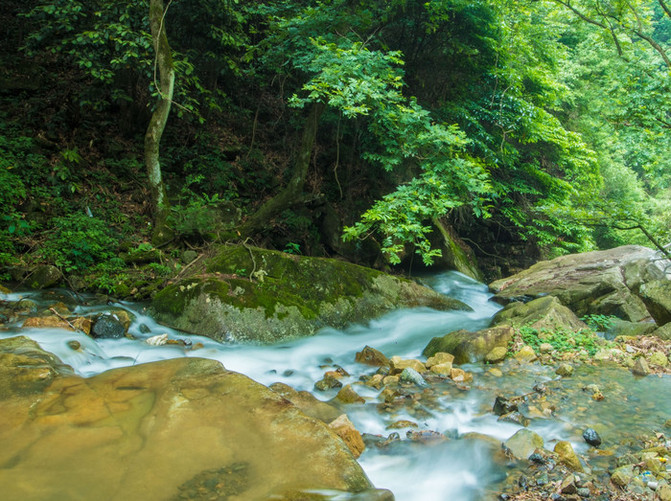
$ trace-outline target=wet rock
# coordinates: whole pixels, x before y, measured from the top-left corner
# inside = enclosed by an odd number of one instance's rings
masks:
[[[501,396],[497,396],[494,403],[493,407],[493,411],[496,415],[501,416],[518,410],[518,406],[517,401],[508,399],[508,398]]]
[[[365,445],[359,432],[350,421],[346,414],[343,414],[328,425],[345,443],[355,458],[358,458],[365,449]]]
[[[450,376],[452,371],[453,367],[451,362],[447,362],[443,363],[437,364],[431,366],[430,371],[431,373],[439,375]]]
[[[327,373],[321,380],[315,383],[314,388],[320,391],[326,391],[330,389],[339,388],[343,386],[342,382],[337,378],[332,375]]]
[[[72,340],[67,342],[68,347],[74,351],[79,351],[81,348],[81,343],[75,340]]]
[[[36,317],[31,317],[26,319],[22,324],[22,328],[56,328],[68,330],[72,331],[73,330],[69,323],[65,320],[57,316],[53,315],[52,316]]]
[[[151,329],[145,324],[143,323],[139,325],[139,329],[140,333],[144,334],[148,334],[151,333]]]
[[[232,468],[243,460],[249,465],[247,488],[235,497],[239,499],[271,499],[274,493],[289,486],[300,486],[305,489],[331,489],[358,493],[371,488],[370,482],[343,441],[325,424],[307,416],[286,399],[243,375],[225,370],[218,361],[192,358],[182,358],[111,370],[90,378],[57,376],[42,394],[16,397],[3,403],[0,415],[0,436],[3,464],[12,459],[14,467],[0,469],[3,499],[90,499],[93,492],[96,499],[173,499],[181,492],[178,488],[191,482],[207,489],[214,489],[223,478],[215,473],[222,468]],[[53,465],[68,465],[64,468],[44,468],[45,457]]]
[[[647,282],[642,284],[639,290],[639,294],[657,325],[662,326],[671,322],[671,281],[666,279],[660,279]]]
[[[454,355],[448,353],[442,352],[438,352],[432,356],[427,359],[426,366],[429,369],[436,365],[444,364],[448,364],[452,365],[454,361]]]
[[[556,369],[555,373],[560,376],[563,377],[568,377],[572,376],[574,371],[574,367],[571,364],[565,363],[563,364],[562,364]]]
[[[559,458],[559,462],[563,464],[572,470],[582,472],[583,468],[578,457],[574,451],[572,446],[570,442],[566,441],[560,441],[555,444],[554,452],[558,454]]]
[[[530,423],[530,419],[526,417],[521,413],[519,411],[515,411],[502,415],[498,419],[498,421],[505,422],[509,422],[514,424],[518,424],[526,428]]]
[[[114,339],[122,338],[125,336],[126,330],[123,324],[116,318],[110,315],[102,315],[96,319],[91,330],[91,335],[93,338]]]
[[[489,351],[485,357],[485,362],[490,363],[496,363],[501,362],[505,359],[507,352],[507,348],[502,346],[498,346]]]
[[[514,354],[515,359],[520,362],[531,362],[537,359],[537,355],[532,347],[528,345],[524,345],[519,351]]]
[[[614,315],[633,322],[644,320],[649,314],[643,301],[637,296],[637,292],[643,283],[663,277],[663,273],[653,261],[655,252],[650,249],[639,246],[624,246],[613,249],[562,256],[550,261],[539,262],[530,268],[516,275],[491,283],[490,287],[496,294],[496,299],[504,304],[512,298],[523,296],[539,297],[544,294],[557,297],[561,303],[579,316],[590,314]]]
[[[406,420],[398,420],[400,421],[395,421],[395,422],[388,425],[386,429],[396,429],[409,428],[407,427],[414,428],[418,428],[418,424],[412,421]]]
[[[667,485],[660,485],[657,490],[656,493],[659,498],[660,501],[671,501],[671,486]]]
[[[640,376],[645,376],[650,375],[651,371],[644,357],[638,357],[635,361],[633,366],[630,371],[635,375]]]
[[[43,265],[37,267],[30,276],[27,281],[28,286],[34,289],[45,289],[57,285],[62,279],[62,274],[59,269],[52,265]]]
[[[409,430],[405,433],[409,441],[416,442],[427,444],[445,441],[449,439],[443,434],[435,431],[429,430],[417,431],[413,430]]]
[[[288,385],[281,383],[273,383],[269,388],[283,397],[288,400],[308,416],[318,419],[323,422],[330,423],[342,414],[342,411],[327,402],[323,402],[307,391],[297,391]]]
[[[467,311],[470,307],[413,282],[375,270],[333,259],[300,256],[248,246],[223,244],[215,246],[202,263],[207,272],[204,276],[197,267],[189,268],[191,274],[162,289],[153,297],[151,309],[157,319],[171,327],[197,333],[221,341],[252,341],[258,343],[270,343],[312,335],[323,326],[342,328],[351,323],[364,322],[395,308],[425,306],[443,310],[457,309]],[[238,276],[235,272],[243,269],[256,275],[250,279]]]
[[[416,359],[403,359],[399,356],[395,356],[391,358],[391,367],[394,372],[401,372],[408,368],[410,368],[419,373],[426,372],[426,366],[420,361]]]
[[[355,361],[363,364],[380,367],[381,366],[390,366],[390,360],[381,352],[369,346],[365,346],[361,352],[357,352],[355,356]]]
[[[559,490],[562,494],[576,494],[578,490],[575,477],[571,474],[563,479],[560,485]]]
[[[571,331],[578,331],[587,327],[570,309],[563,305],[555,296],[545,296],[526,303],[515,302],[508,305],[502,310],[496,314],[493,320],[493,325],[510,325],[514,327],[524,326],[540,331],[545,330],[552,331],[558,328],[564,328]]]
[[[649,360],[650,364],[662,367],[668,367],[669,363],[668,357],[663,352],[659,351],[654,351],[650,356]]]
[[[365,399],[359,395],[354,391],[350,385],[346,385],[339,391],[335,398],[339,402],[344,404],[365,403]]]
[[[500,346],[506,348],[513,335],[513,329],[508,326],[502,326],[482,330],[474,333],[469,331],[463,330],[455,331],[447,334],[441,337],[434,337],[425,348],[422,354],[425,356],[430,357],[439,352],[446,352],[454,355],[454,363],[461,364],[482,361],[487,354],[494,348]]]
[[[429,385],[419,372],[412,368],[409,367],[404,369],[400,375],[400,381],[402,382],[414,384],[420,387],[425,387]]]
[[[591,428],[586,428],[582,435],[584,440],[590,445],[597,447],[602,443],[601,437],[599,435],[595,430]]]
[[[378,389],[382,388],[384,376],[380,374],[373,374],[369,379],[365,381],[365,385],[373,388]]]
[[[543,447],[544,443],[543,439],[536,433],[526,428],[524,428],[517,431],[514,435],[504,442],[504,444],[511,452],[514,456],[520,459],[527,459],[537,449]]]
[[[462,369],[458,368],[452,368],[450,372],[450,378],[454,381],[459,383],[463,383],[472,382],[473,378],[472,374],[467,372]]]
[[[383,385],[386,386],[395,385],[399,384],[400,380],[400,376],[391,375],[393,376],[385,376],[383,379]]]
[[[620,487],[625,487],[632,481],[634,477],[633,468],[631,465],[626,465],[615,469],[611,475],[611,481],[616,485]]]
[[[244,493],[249,487],[249,463],[235,463],[231,465],[217,469],[208,470],[201,472],[183,484],[178,487],[179,493],[176,499],[179,500],[198,501],[204,499],[228,499],[228,496],[235,496]]]

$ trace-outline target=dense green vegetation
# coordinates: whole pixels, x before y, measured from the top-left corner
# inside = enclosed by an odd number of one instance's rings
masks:
[[[671,241],[670,99],[671,11],[665,0],[611,1],[403,0],[385,1],[319,0],[258,2],[247,0],[93,1],[12,1],[1,15],[5,34],[0,56],[6,75],[0,79],[0,278],[23,278],[37,263],[52,263],[70,275],[87,277],[86,285],[121,294],[176,271],[183,251],[215,241],[248,242],[293,253],[341,256],[364,264],[401,263],[416,251],[428,265],[440,253],[432,239],[432,220],[443,216],[493,276],[542,257],[628,243],[661,246]],[[160,109],[167,127],[151,143],[150,132]],[[174,71],[174,93],[168,77]]]

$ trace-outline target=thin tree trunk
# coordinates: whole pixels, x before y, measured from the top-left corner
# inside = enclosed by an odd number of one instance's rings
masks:
[[[285,188],[276,195],[267,201],[237,229],[240,236],[245,237],[262,230],[267,226],[272,217],[300,202],[303,198],[303,191],[308,172],[317,133],[319,120],[325,108],[324,104],[315,102],[310,109],[303,132],[300,148],[294,166],[291,178]]]
[[[170,111],[174,89],[175,74],[171,51],[167,37],[165,25],[165,14],[163,0],[150,0],[149,18],[153,44],[156,52],[155,67],[155,72],[159,77],[158,81],[155,80],[159,94],[159,100],[153,113],[145,135],[144,147],[145,161],[148,176],[153,215],[153,226],[152,241],[156,246],[166,242],[172,238],[172,233],[167,224],[167,219],[170,207],[161,173],[159,150],[160,141],[167,122]]]

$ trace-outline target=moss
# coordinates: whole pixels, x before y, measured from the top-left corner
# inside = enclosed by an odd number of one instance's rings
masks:
[[[340,328],[349,323],[368,320],[396,307],[405,306],[429,306],[442,308],[469,308],[461,303],[448,299],[413,282],[390,276],[378,271],[332,259],[302,257],[245,246],[222,246],[216,255],[205,262],[206,275],[185,279],[162,290],[154,297],[153,308],[161,320],[179,328],[221,340],[250,340],[269,342],[310,335],[323,326]],[[243,271],[253,279],[240,278]]]

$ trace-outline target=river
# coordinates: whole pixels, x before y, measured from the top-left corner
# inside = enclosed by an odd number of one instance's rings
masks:
[[[403,438],[410,427],[390,431],[390,424],[403,420],[415,422],[419,430],[440,432],[450,439],[427,445],[404,440],[388,448],[369,447],[358,460],[376,487],[390,489],[399,501],[430,499],[479,500],[495,494],[510,473],[510,467],[496,455],[501,443],[522,427],[518,424],[500,421],[491,409],[497,395],[520,395],[529,393],[538,382],[551,388],[547,398],[554,408],[553,414],[533,415],[529,427],[544,438],[547,449],[558,440],[569,440],[578,453],[594,459],[594,465],[608,467],[607,460],[595,456],[580,434],[587,427],[595,427],[615,454],[635,443],[638,436],[659,428],[671,414],[671,379],[667,377],[636,378],[624,369],[584,367],[577,370],[575,376],[561,381],[550,367],[534,364],[519,365],[511,361],[502,364],[503,376],[493,373],[483,364],[461,366],[475,376],[468,388],[450,382],[433,390],[432,397],[413,406],[402,406],[392,412],[381,412],[378,399],[379,391],[357,383],[361,375],[373,373],[375,369],[355,363],[355,354],[368,344],[390,357],[421,358],[421,352],[431,338],[458,329],[476,330],[487,326],[500,307],[492,302],[486,286],[453,271],[423,278],[424,283],[440,292],[471,305],[473,312],[441,312],[425,308],[396,310],[365,325],[354,325],[344,330],[324,329],[312,337],[271,346],[221,344],[207,338],[185,334],[162,326],[146,314],[144,305],[122,302],[110,306],[130,311],[134,319],[129,331],[136,339],[91,339],[82,333],[53,329],[20,329],[19,325],[7,325],[0,337],[10,337],[19,333],[35,340],[46,350],[55,354],[82,376],[89,377],[113,368],[178,357],[204,357],[220,361],[227,369],[240,372],[266,385],[280,381],[298,390],[309,390],[322,400],[332,399],[336,391],[322,392],[314,390],[314,383],[321,379],[326,370],[341,366],[349,375],[343,382],[355,384],[354,388],[368,402],[350,406],[346,413],[361,433],[386,436],[397,430]],[[83,299],[66,291],[11,293],[0,298],[9,301],[28,298],[42,305],[61,299],[79,316],[109,310],[109,304],[97,304],[90,296]],[[186,340],[192,346],[202,342],[202,348],[194,350],[178,345],[149,346],[145,339],[167,333],[169,338]],[[601,403],[593,401],[583,387],[592,383],[597,383],[606,397]],[[81,350],[71,349],[71,341],[79,341]]]

